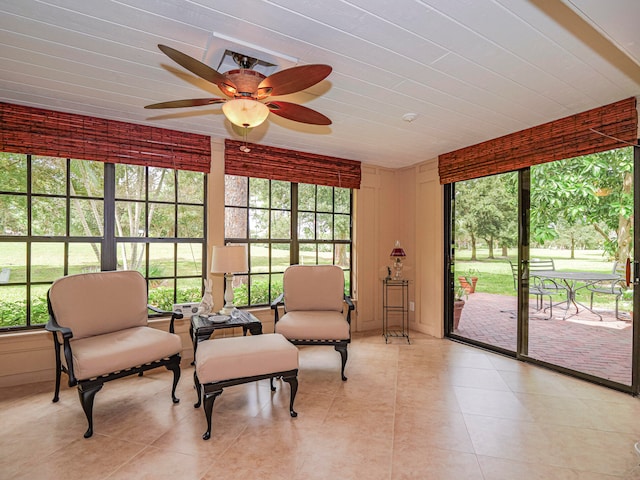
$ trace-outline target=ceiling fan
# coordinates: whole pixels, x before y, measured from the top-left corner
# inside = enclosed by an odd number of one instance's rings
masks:
[[[196,75],[216,85],[227,98],[207,98],[176,100],[147,105],[146,109],[180,108],[219,104],[223,104],[222,108],[225,115],[231,122],[246,129],[260,125],[267,117],[270,112],[284,118],[298,122],[316,125],[328,125],[332,123],[328,117],[312,109],[290,102],[270,100],[270,97],[291,94],[313,86],[328,76],[332,70],[331,66],[318,64],[297,66],[280,71],[267,76],[253,69],[258,60],[236,53],[233,58],[240,68],[221,73],[207,65],[173,48],[159,44],[159,49],[175,62]]]

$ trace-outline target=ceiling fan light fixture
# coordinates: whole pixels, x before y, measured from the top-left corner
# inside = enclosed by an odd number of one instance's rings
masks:
[[[230,122],[240,127],[251,128],[255,127],[263,123],[269,114],[269,108],[264,104],[252,99],[232,99],[223,104],[222,109],[224,114]]]

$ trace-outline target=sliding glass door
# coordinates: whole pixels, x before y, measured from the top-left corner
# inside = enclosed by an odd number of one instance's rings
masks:
[[[447,259],[448,297],[446,330],[449,336],[623,390],[638,392],[640,353],[637,316],[633,318],[635,299],[633,281],[640,273],[633,259],[634,245],[633,213],[637,207],[634,194],[634,164],[639,161],[632,147],[628,147],[535,166],[518,171],[458,182],[448,187],[449,230]]]

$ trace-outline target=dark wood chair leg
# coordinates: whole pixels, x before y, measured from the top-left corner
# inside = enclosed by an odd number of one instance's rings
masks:
[[[294,409],[294,405],[295,397],[297,392],[298,384],[297,376],[290,377],[283,377],[284,381],[290,384],[290,413],[291,417],[297,417],[297,413]]]
[[[166,365],[167,369],[173,372],[173,381],[172,390],[171,394],[173,403],[179,403],[179,398],[177,398],[175,394],[178,382],[181,374],[180,367],[180,356],[176,356],[172,362]]]
[[[84,438],[88,438],[92,436],[93,432],[93,420],[92,415],[94,400],[96,393],[101,390],[103,384],[94,384],[87,387],[78,384],[78,392],[81,404],[86,416],[88,423],[88,428],[84,435]]]
[[[202,435],[203,440],[207,440],[211,437],[212,416],[212,412],[215,399],[222,393],[222,389],[211,392],[205,392],[204,399],[204,409],[207,422],[207,431]]]
[[[347,345],[345,344],[338,344],[334,346],[335,350],[339,352],[341,356],[341,377],[343,381],[344,381],[348,380],[344,373],[345,368],[347,360]]]
[[[202,398],[202,387],[200,383],[196,373],[194,369],[194,375],[193,373],[194,381],[194,389],[196,390],[197,396],[197,401],[194,405],[194,408],[198,408],[201,406]]]
[[[55,353],[55,365],[56,371],[55,388],[53,401],[54,403],[59,401],[59,396],[61,376],[62,370],[61,366],[60,351],[60,347],[55,338],[54,337]]]

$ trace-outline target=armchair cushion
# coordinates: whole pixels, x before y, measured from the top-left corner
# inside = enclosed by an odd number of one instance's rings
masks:
[[[73,356],[73,368],[78,381],[93,378],[148,363],[177,354],[182,348],[180,336],[149,327],[143,327],[135,327],[101,335],[71,341]]]
[[[344,285],[344,272],[340,267],[332,265],[317,266],[313,265],[294,265],[285,270],[283,281],[284,286],[284,301],[287,312],[298,311],[332,311],[339,312],[343,311]]]
[[[53,283],[49,294],[51,306],[59,325],[71,329],[75,340],[91,336],[118,331],[129,328],[147,325],[148,318],[146,281],[137,271],[110,271],[66,276]]]
[[[346,340],[350,338],[350,327],[342,312],[336,311],[289,311],[279,319],[275,326],[275,332],[283,334],[287,339],[322,340]]]

